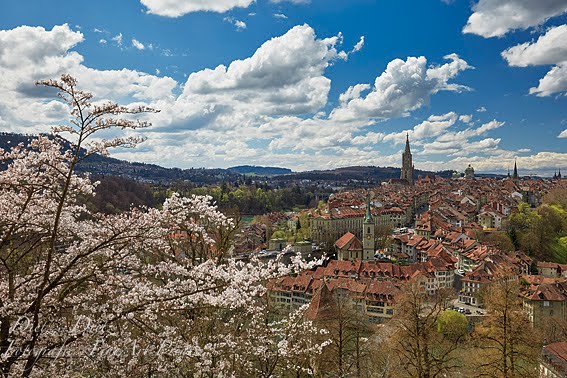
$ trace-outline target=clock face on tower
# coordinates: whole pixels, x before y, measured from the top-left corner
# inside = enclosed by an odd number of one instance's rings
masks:
[[[371,235],[367,235],[366,237],[369,241],[371,239]]]

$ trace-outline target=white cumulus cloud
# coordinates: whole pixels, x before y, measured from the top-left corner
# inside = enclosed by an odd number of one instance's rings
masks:
[[[469,124],[468,123],[472,122],[472,118],[473,119],[472,115],[462,115],[458,117],[461,122]]]
[[[179,17],[192,12],[205,11],[223,13],[235,8],[248,8],[255,0],[140,0],[143,5],[147,8],[147,12],[156,15],[168,17]]]
[[[349,56],[340,49],[341,35],[320,38],[309,25],[296,26],[284,34],[265,42],[251,55],[217,67],[193,72],[183,85],[168,77],[160,77],[131,69],[109,70],[94,69],[85,65],[83,56],[73,49],[84,40],[83,34],[64,24],[49,30],[39,27],[22,27],[0,31],[0,123],[3,130],[30,132],[47,131],[48,125],[66,122],[69,110],[50,92],[32,85],[38,79],[56,78],[65,72],[78,78],[80,87],[93,92],[96,100],[110,99],[126,104],[145,104],[161,109],[160,113],[148,116],[154,127],[140,131],[149,139],[139,149],[113,152],[117,157],[172,166],[225,166],[249,163],[281,165],[299,170],[354,165],[399,165],[400,154],[377,152],[396,145],[406,134],[383,131],[379,119],[405,116],[426,105],[436,92],[466,90],[465,86],[452,82],[460,72],[471,67],[456,55],[449,55],[447,64],[431,65],[424,57],[393,60],[381,74],[379,69],[374,84],[354,84],[340,96],[335,109],[328,110],[331,81],[325,73],[329,66]],[[416,167],[430,169],[466,166],[470,162],[481,168],[502,166],[504,160],[517,155],[519,151],[507,151],[500,148],[501,139],[489,134],[504,123],[494,120],[475,128],[466,123],[467,116],[449,112],[424,118],[409,130],[416,159]],[[554,153],[538,155],[532,165],[538,169],[564,164],[567,154]],[[423,161],[428,154],[437,154],[436,162]],[[438,156],[445,153],[442,162]]]
[[[535,42],[528,42],[509,48],[502,52],[502,55],[511,66],[525,67],[531,65],[550,65],[562,62],[567,61],[567,25],[562,25],[550,29]]]
[[[360,51],[363,47],[365,42],[365,37],[363,36],[361,36],[359,41],[353,48],[351,52],[356,52]]]
[[[297,114],[314,112],[326,104],[331,81],[322,74],[333,60],[338,59],[339,53],[335,47],[339,41],[339,36],[322,39],[317,38],[313,29],[307,25],[293,27],[285,34],[267,41],[249,58],[234,61],[228,66],[220,65],[215,68],[192,73],[188,78],[180,101],[190,102],[196,98],[203,99],[208,95],[208,100],[214,99],[224,106],[244,108],[263,114]]]
[[[137,49],[139,50],[143,50],[145,49],[145,45],[139,41],[135,39],[132,39],[132,46]]]
[[[350,95],[342,98],[347,98],[339,108],[335,109],[331,115],[333,119],[345,121],[350,119],[365,118],[387,118],[405,116],[410,112],[428,104],[431,96],[440,91],[458,91],[469,90],[466,86],[449,82],[461,72],[472,67],[464,60],[453,53],[444,57],[451,62],[438,66],[427,67],[427,59],[423,57],[408,57],[406,61],[400,59],[396,59],[390,62],[383,73],[377,77],[371,91],[364,97],[360,96],[360,90],[355,91],[351,88],[346,92]]]
[[[0,76],[4,78],[0,84],[0,117],[11,122],[12,128],[25,132],[29,127],[36,128],[43,125],[67,119],[67,108],[62,104],[54,100],[54,94],[33,85],[36,80],[57,78],[64,73],[69,73],[78,78],[80,83],[96,94],[97,99],[111,99],[119,101],[150,101],[172,98],[172,90],[177,84],[173,79],[166,77],[162,78],[128,69],[116,70],[96,70],[83,65],[83,56],[71,49],[84,40],[83,33],[71,29],[68,25],[64,24],[47,31],[44,27],[21,26],[10,30],[0,30]],[[48,131],[44,127],[41,131]]]
[[[122,46],[123,41],[123,37],[122,33],[120,33],[111,38],[118,46]]]
[[[539,81],[539,85],[530,89],[530,93],[540,96],[547,96],[555,93],[567,91],[567,25],[561,25],[550,29],[535,42],[528,42],[511,47],[502,52],[502,55],[509,65],[521,67],[540,65],[556,65]]]
[[[520,29],[524,29],[542,24],[549,18],[563,14],[567,11],[567,2],[564,0],[481,0],[473,6],[473,12],[463,30],[464,33],[476,34],[486,38],[495,37],[500,37],[513,30]]]
[[[241,31],[246,29],[247,28],[247,24],[243,21],[235,19],[232,17],[225,17],[223,20],[226,22],[233,24],[236,28],[237,31]]]

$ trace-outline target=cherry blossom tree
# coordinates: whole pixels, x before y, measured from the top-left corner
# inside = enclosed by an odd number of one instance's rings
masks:
[[[252,366],[246,361],[237,359],[239,347],[249,357],[261,354],[267,346],[249,340],[260,332],[270,338],[270,353],[288,357],[277,359],[274,371],[291,362],[290,357],[306,352],[316,357],[322,347],[313,342],[307,346],[298,336],[318,331],[298,313],[278,322],[259,322],[266,310],[261,299],[265,294],[264,281],[307,267],[297,258],[291,265],[284,266],[278,260],[265,264],[255,261],[244,263],[225,258],[227,247],[226,236],[235,223],[218,211],[208,197],[196,196],[186,199],[175,194],[165,202],[162,209],[142,208],[115,215],[92,213],[84,204],[84,199],[95,194],[97,186],[88,177],[75,174],[77,163],[94,153],[107,154],[110,147],[134,147],[141,139],[134,137],[118,137],[111,139],[95,139],[97,134],[111,135],[117,129],[130,130],[149,126],[137,114],[157,111],[145,106],[130,108],[110,102],[94,102],[92,94],[77,89],[77,80],[64,74],[60,80],[41,81],[37,84],[57,89],[61,99],[70,109],[71,118],[68,125],[53,127],[53,137],[43,136],[0,153],[0,163],[5,169],[0,172],[0,373],[4,376],[170,376],[220,377],[236,374],[235,366]],[[60,137],[60,133],[68,133],[73,142],[71,146]],[[219,235],[224,238],[221,247],[214,248]],[[196,250],[203,252],[195,259]]]

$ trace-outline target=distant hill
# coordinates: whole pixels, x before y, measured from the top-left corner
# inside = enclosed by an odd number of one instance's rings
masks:
[[[400,168],[390,167],[360,166],[345,167],[328,170],[318,170],[302,172],[295,172],[286,168],[243,165],[225,169],[189,168],[191,169],[166,168],[157,165],[126,161],[99,155],[92,155],[77,166],[77,171],[88,172],[96,176],[116,176],[143,182],[167,185],[177,182],[186,181],[198,185],[218,184],[224,182],[235,182],[241,180],[243,175],[251,175],[258,176],[263,182],[277,182],[282,185],[286,182],[301,180],[322,181],[328,181],[342,185],[363,185],[400,177]],[[20,143],[28,144],[33,135],[0,132],[0,148],[7,150]],[[433,172],[416,170],[416,176],[437,175],[444,177],[451,177],[452,171]]]
[[[242,174],[247,174],[245,175],[251,174],[263,176],[279,175],[290,174],[294,172],[290,169],[287,168],[273,167],[253,166],[247,165],[237,166],[228,168],[228,170]]]
[[[344,181],[372,181],[377,182],[400,177],[400,168],[390,167],[360,166],[353,166],[349,167],[343,167],[330,170],[319,170],[300,172],[274,177],[274,180],[286,180],[293,179],[300,180],[323,181],[335,181],[339,182]],[[415,173],[416,176],[437,175],[443,177],[451,177],[453,171],[446,171],[436,172],[416,170]]]
[[[198,185],[213,184],[225,181],[236,181],[242,177],[239,173],[221,169],[192,168],[190,169],[168,168],[163,167],[153,164],[130,162],[96,154],[88,157],[77,165],[77,171],[82,172],[88,172],[96,176],[116,176],[143,182],[163,184],[167,185],[175,182],[186,181],[194,183]],[[34,135],[27,135],[21,134],[0,132],[0,148],[7,150],[20,143],[27,145]],[[69,143],[67,140],[63,143]]]

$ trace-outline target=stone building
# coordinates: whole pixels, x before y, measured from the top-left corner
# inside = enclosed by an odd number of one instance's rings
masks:
[[[370,202],[370,196],[368,196],[365,216],[363,222],[363,260],[370,260],[374,258],[375,250],[375,224],[374,220],[372,216]]]
[[[512,181],[516,183],[519,181],[519,177],[517,168],[517,164],[515,160],[514,164],[514,168],[512,177]]]
[[[410,150],[409,139],[409,135],[406,135],[406,141],[405,150],[402,155],[402,165],[400,177],[401,180],[405,180],[409,185],[414,185],[414,168],[412,160],[412,155]]]
[[[567,280],[549,281],[545,280],[542,282],[531,282],[529,286],[525,287],[522,293],[524,307],[529,316],[530,320],[535,327],[544,330],[547,326],[567,321]]]
[[[351,260],[358,260],[363,258],[363,246],[361,242],[353,233],[347,232],[340,238],[335,242],[336,256],[338,261]]]
[[[364,215],[364,210],[354,209],[348,207],[332,208],[325,212],[310,219],[311,240],[316,243],[326,243],[332,246],[334,242],[348,232],[350,232],[359,238],[362,238],[362,230]]]
[[[540,368],[540,378],[558,378],[567,377],[567,342],[556,342],[543,347]]]

